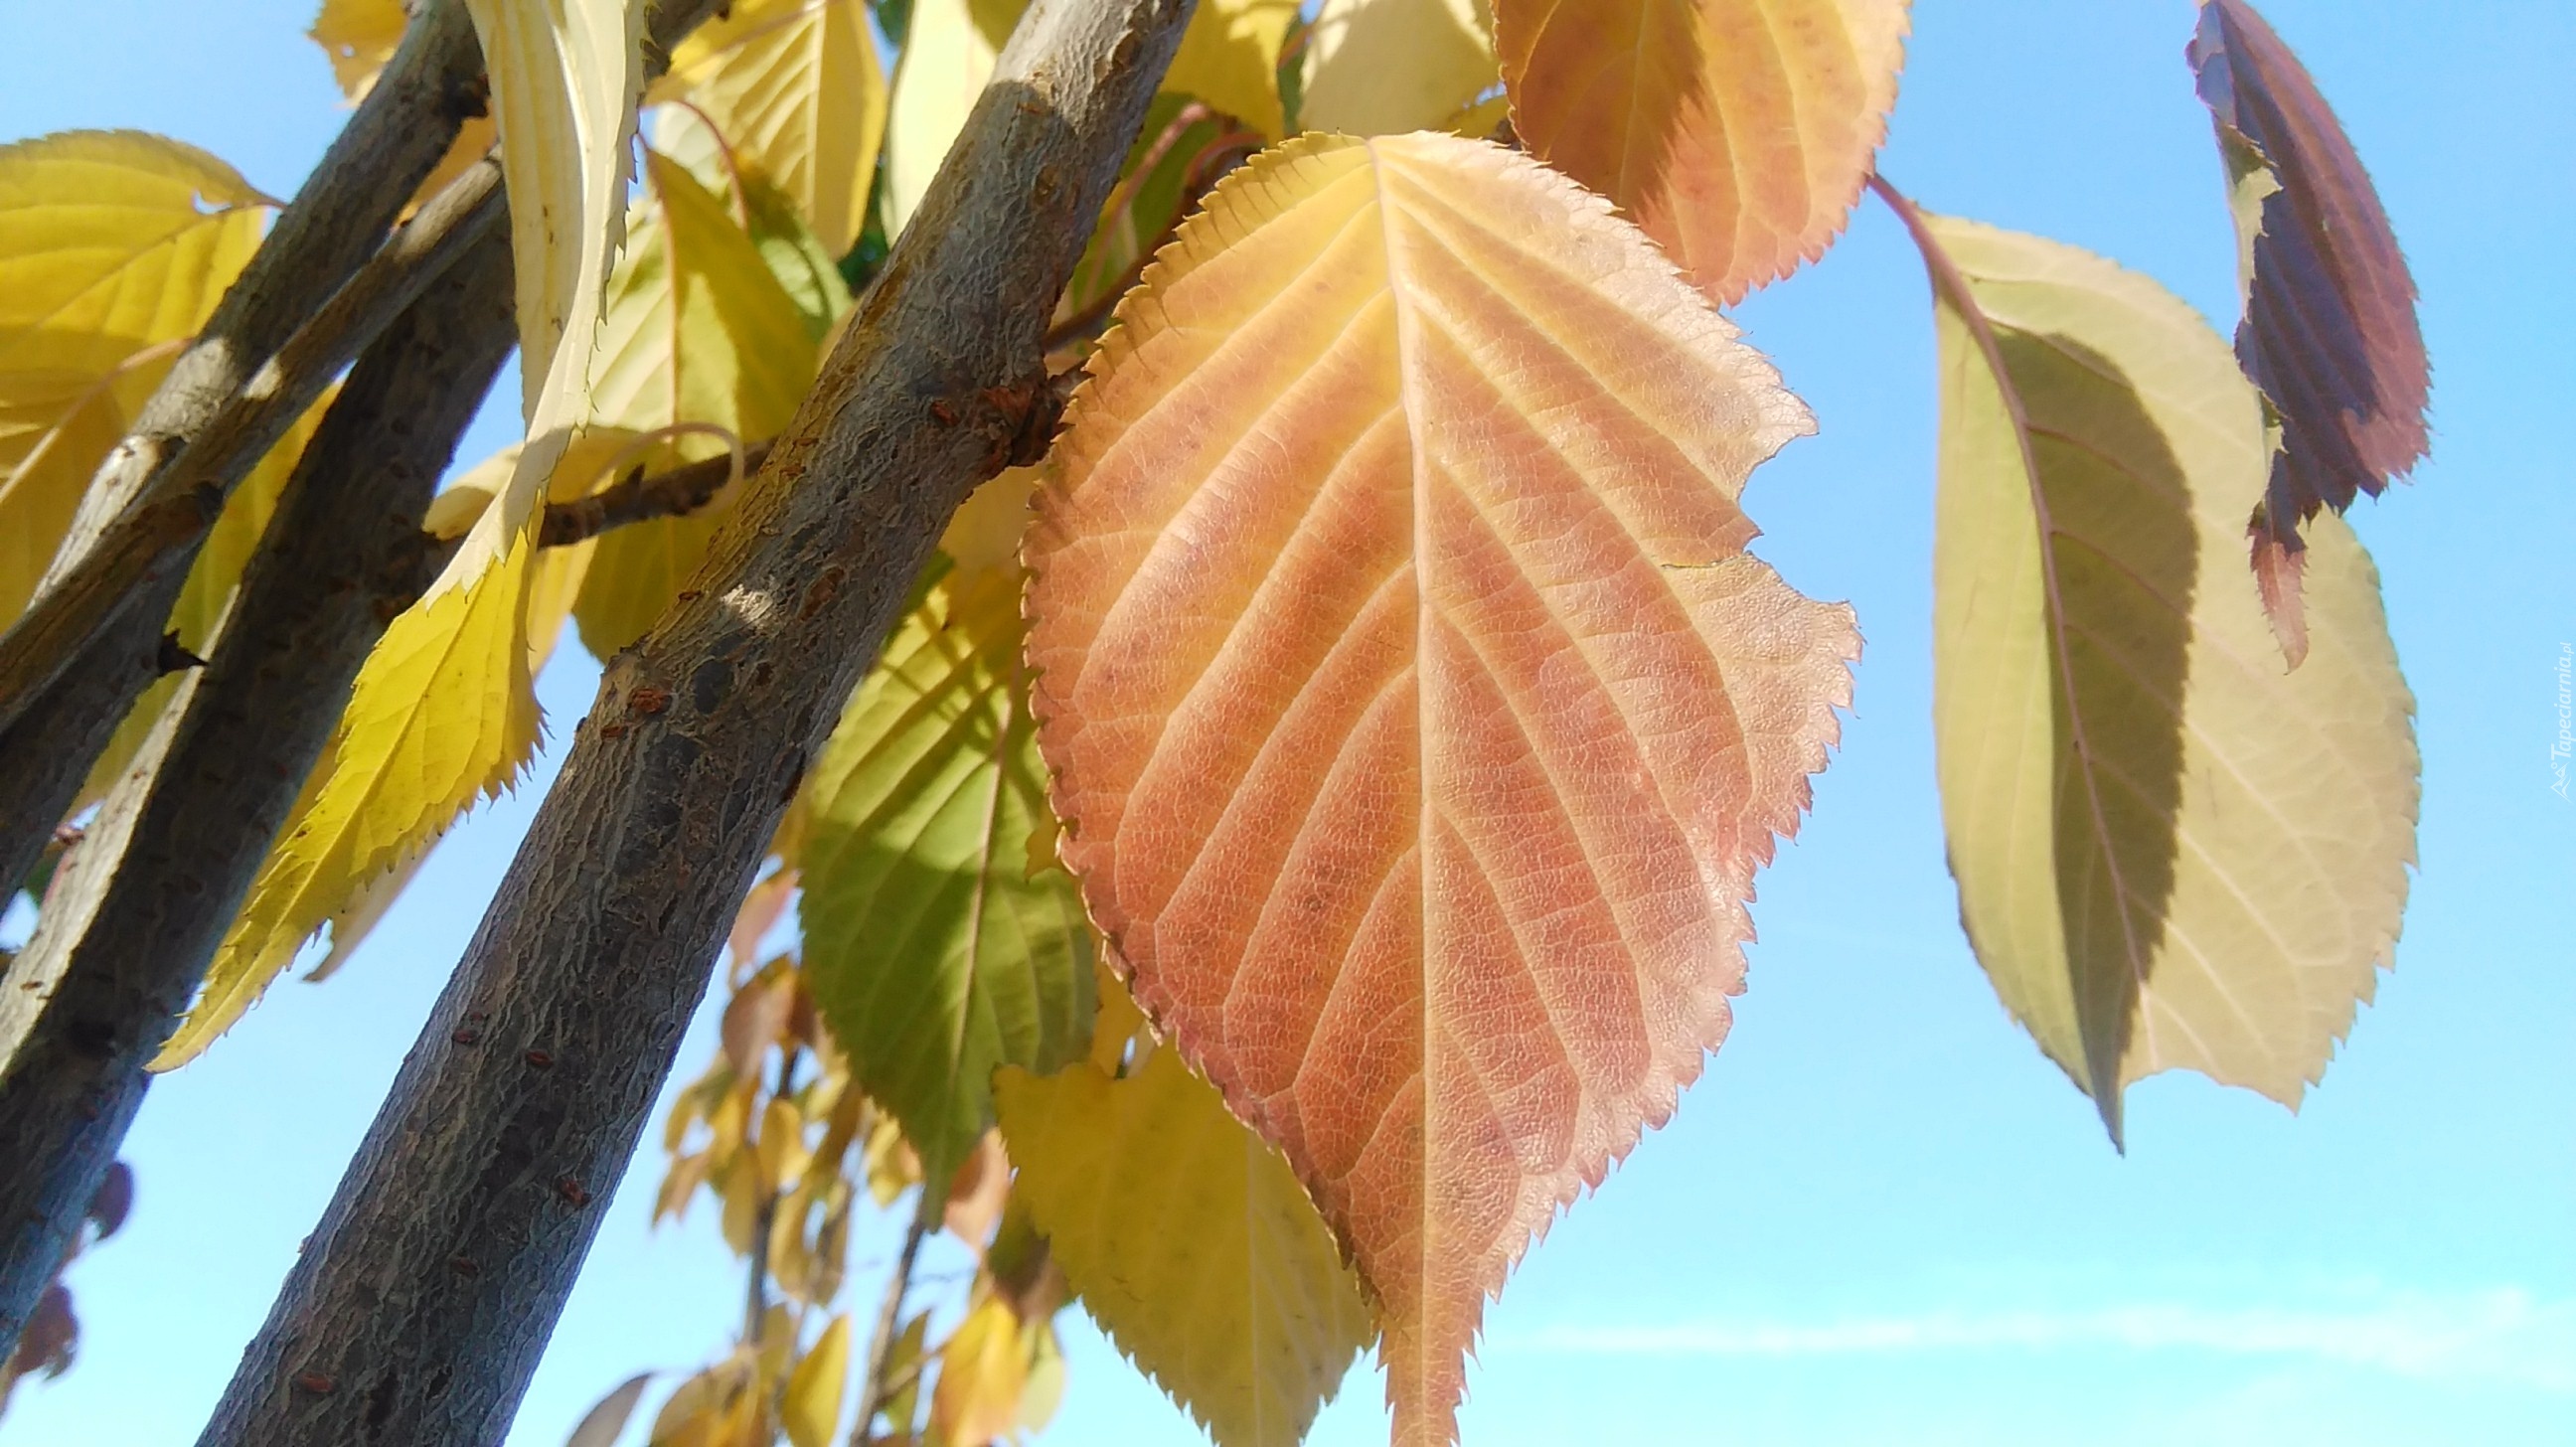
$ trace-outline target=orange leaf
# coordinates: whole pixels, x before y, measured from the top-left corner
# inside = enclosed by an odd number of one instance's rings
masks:
[[[1533,154],[1611,198],[1661,243],[1709,295],[1725,304],[1821,255],[1842,227],[1871,167],[1895,94],[1907,24],[1907,0],[1606,0],[1571,6],[1552,0],[1496,0],[1496,42],[1516,133]]]
[[[1810,423],[1769,367],[1608,204],[1525,156],[1483,143],[1420,132],[1372,141],[1312,136],[1266,154],[1226,180],[1131,296],[1092,362],[1030,538],[1033,698],[1071,865],[1142,1006],[1240,1114],[1284,1150],[1379,1299],[1400,1443],[1447,1442],[1482,1304],[1547,1220],[1668,1113],[1726,1030],[1754,872],[1797,818],[1835,729],[1857,643],[1848,609],[1805,600],[1743,549],[1756,532],[1735,501],[1749,470]]]

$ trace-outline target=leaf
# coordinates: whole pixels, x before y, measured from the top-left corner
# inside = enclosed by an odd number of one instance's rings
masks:
[[[1204,0],[1194,13],[1161,85],[1165,92],[1184,92],[1274,140],[1283,137],[1285,124],[1277,83],[1280,54],[1289,28],[1299,11],[1299,0]]]
[[[751,1348],[737,1347],[729,1356],[684,1381],[657,1413],[648,1438],[648,1447],[745,1447],[759,1408],[758,1368]]]
[[[1003,1128],[1019,1170],[1014,1188],[1085,1307],[1119,1346],[1206,1429],[1219,1447],[1293,1447],[1375,1333],[1368,1309],[1323,1220],[1279,1152],[1229,1114],[1220,1095],[1168,1050],[1156,1050],[1134,1076],[1119,1080],[1085,1063],[1045,1077],[1004,1070],[995,1087]]]
[[[864,1091],[896,1115],[921,1158],[925,1188],[937,1197],[992,1122],[990,1075],[1004,1063],[1049,1071],[1081,1055],[1093,1011],[1091,935],[1070,880],[1060,869],[1029,875],[1026,839],[1048,812],[1021,682],[1018,582],[1012,571],[985,570],[940,578],[898,628],[810,772],[801,911],[807,984]]]
[[[195,147],[137,131],[68,132],[0,147],[0,627],[21,614],[66,531],[94,472],[165,373],[179,343],[197,332],[259,244],[269,200],[225,163]]]
[[[1024,6],[1024,0],[914,0],[892,87],[884,169],[884,219],[888,240],[897,237],[917,208],[995,66],[1000,48]]]
[[[2188,53],[2230,173],[2246,305],[2234,343],[2240,364],[2268,402],[2281,434],[2264,497],[2251,516],[2252,560],[2276,634],[2294,669],[2307,649],[2300,608],[2301,524],[2327,507],[2341,514],[2363,493],[2375,496],[2426,454],[2429,364],[2415,308],[2416,287],[2370,178],[2330,107],[2294,54],[2245,0],[2206,0]]]
[[[941,1369],[933,1391],[932,1430],[945,1447],[984,1447],[1016,1426],[1029,1363],[1020,1319],[1004,1299],[988,1296],[973,1307],[941,1351]]]
[[[827,1447],[838,1424],[851,1355],[851,1322],[847,1314],[836,1315],[811,1349],[798,1363],[788,1379],[782,1403],[782,1424],[792,1447]]]
[[[719,201],[676,162],[647,149],[645,174],[658,204],[636,225],[610,283],[608,307],[591,372],[589,422],[641,434],[697,423],[749,442],[784,432],[815,373],[818,353],[795,303],[769,269],[760,251]],[[585,648],[604,659],[639,639],[672,603],[703,561],[707,545],[736,500],[732,489],[688,516],[656,518],[615,529],[596,540],[574,610]],[[726,442],[701,430],[631,460],[657,469],[724,453]]]
[[[1609,197],[1661,244],[1710,296],[1725,304],[1819,256],[1842,228],[1872,165],[1894,99],[1907,25],[1907,0],[1619,0],[1568,8],[1547,0],[1496,0],[1496,40],[1516,134],[1531,153]]]
[[[634,1375],[607,1394],[586,1413],[567,1440],[566,1447],[613,1447],[653,1376],[651,1371]]]
[[[371,883],[420,855],[478,794],[497,795],[536,746],[538,719],[530,684],[522,615],[533,549],[524,539],[472,586],[447,589],[397,617],[363,667],[348,707],[327,746],[327,761],[315,772],[208,969],[203,994],[150,1067],[163,1072],[188,1062],[241,1017],[317,928],[358,901]]]
[[[707,21],[673,52],[671,70],[650,94],[656,102],[684,98],[720,130],[738,164],[771,180],[794,202],[834,257],[849,251],[864,228],[886,120],[888,87],[862,0],[740,0],[730,12]]]
[[[1147,1014],[1294,1165],[1379,1301],[1399,1443],[1447,1442],[1482,1304],[1541,1227],[1669,1111],[1727,1027],[1753,873],[1797,819],[1835,730],[1857,644],[1848,609],[1806,601],[1743,549],[1755,532],[1735,501],[1748,471],[1810,422],[1770,368],[1607,203],[1518,152],[1427,132],[1367,142],[1307,136],[1229,176],[1126,303],[1075,400],[1029,540],[1032,698],[1070,866]]]
[[[1373,136],[1441,127],[1498,80],[1489,0],[1324,0],[1309,32],[1303,63],[1300,123],[1304,129]]]
[[[569,0],[545,6],[502,0],[468,0],[489,69],[509,191],[522,356],[549,360],[523,371],[528,436],[508,475],[424,598],[394,620],[361,669],[350,702],[288,830],[277,842],[210,968],[203,997],[151,1067],[165,1071],[187,1061],[240,1016],[323,920],[341,912],[373,881],[425,850],[479,795],[497,795],[535,750],[539,720],[531,682],[529,620],[540,504],[587,407],[586,383],[608,258],[623,211],[625,154],[640,77],[640,17],[627,0]]]
[[[2296,1107],[2391,957],[2412,860],[2417,766],[2409,695],[2399,675],[2368,554],[2340,523],[2319,522],[2309,553],[2310,661],[2285,676],[2254,590],[2233,565],[2246,514],[2263,488],[2267,452],[2260,400],[2199,315],[2151,281],[2071,247],[1970,222],[1929,216],[1919,236],[1935,276],[1944,393],[1935,575],[1936,746],[1949,847],[1968,935],[2005,1004],[2098,1106],[2116,1142],[2125,1085],[2159,1071],[2186,1067]]]

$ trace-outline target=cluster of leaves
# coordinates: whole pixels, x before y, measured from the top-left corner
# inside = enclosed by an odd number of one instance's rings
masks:
[[[1756,873],[1797,822],[1836,736],[1860,641],[1849,609],[1806,599],[1748,550],[1747,475],[1813,420],[1717,309],[1819,257],[1873,184],[1920,245],[1933,285],[1943,410],[1935,561],[1938,772],[1966,929],[2001,998],[2119,1134],[2125,1085],[2179,1067],[2297,1103],[2390,958],[2411,863],[2416,774],[2410,715],[2367,555],[2336,514],[2420,456],[2426,373],[2402,259],[2351,148],[2305,72],[2243,0],[2208,0],[2188,56],[2230,177],[2246,283],[2235,349],[2156,283],[2063,244],[1922,211],[1874,174],[1909,19],[1902,0],[1324,0],[1203,0],[1048,334],[1087,374],[1046,465],[1003,473],[969,500],[809,776],[738,927],[721,1051],[670,1116],[660,1217],[710,1193],[751,1280],[738,1344],[664,1403],[653,1442],[815,1447],[847,1416],[857,1325],[841,1300],[856,1212],[909,1206],[911,1230],[857,1376],[860,1440],[973,1447],[1043,1425],[1063,1381],[1052,1316],[1072,1299],[1226,1447],[1295,1442],[1365,1347],[1386,1365],[1399,1442],[1449,1442],[1483,1308],[1546,1225],[1669,1113],[1728,1029]],[[1020,11],[1004,0],[737,0],[644,89],[631,7],[474,0],[512,205],[528,440],[460,479],[431,520],[456,549],[438,583],[389,629],[163,1066],[199,1053],[327,926],[337,962],[460,812],[516,776],[538,739],[531,680],[567,618],[604,658],[691,596],[734,499],[547,548],[541,518],[628,476],[743,452],[788,428],[868,271],[913,216]],[[14,219],[0,334],[0,616],[23,605],[122,421],[257,242],[264,200],[215,160],[153,137],[63,136],[0,150],[0,206]],[[275,486],[241,488],[174,624],[184,647],[213,628]],[[356,95],[402,30],[396,0],[328,0],[315,33]],[[944,1338],[909,1300],[914,1252],[940,1229],[979,1262]],[[576,1441],[606,1442],[640,1401],[641,1378],[610,1395]],[[641,114],[641,187],[630,217],[626,164]],[[758,956],[792,902],[797,946]]]

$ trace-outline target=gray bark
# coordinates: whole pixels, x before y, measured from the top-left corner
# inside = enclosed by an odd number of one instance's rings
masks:
[[[945,520],[972,485],[1024,450],[1042,386],[1041,333],[1186,22],[1191,0],[1038,0],[1025,16],[944,168],[790,430],[753,483],[682,606],[608,667],[597,702],[457,972],[200,1442],[205,1447],[498,1443],[507,1428],[699,998],[715,951],[800,777],[897,615]]]
[[[149,1083],[143,1068],[173,1031],[345,704],[355,673],[389,622],[427,584],[433,551],[419,527],[443,469],[516,339],[508,237],[496,230],[386,331],[360,360],[297,465],[205,667],[191,674],[57,879],[30,943],[0,977],[0,1347],[15,1339],[81,1224],[82,1211],[113,1159]]]

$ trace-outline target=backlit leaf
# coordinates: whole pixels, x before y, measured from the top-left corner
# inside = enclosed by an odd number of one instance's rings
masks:
[[[2417,759],[2410,715],[2368,555],[2338,520],[2316,522],[2308,570],[2309,661],[2286,675],[2240,558],[2245,517],[2264,488],[2268,454],[2261,403],[2220,340],[2190,308],[2150,281],[2073,247],[1935,216],[1924,238],[1935,273],[1944,413],[1935,572],[1936,740],[1945,821],[1967,934],[2006,1005],[2096,1104],[2117,1139],[2124,1086],[2163,1069],[2189,1068],[2292,1105],[2320,1074],[2393,948],[2413,854]]]
[[[1324,0],[1310,31],[1303,59],[1301,127],[1366,136],[1442,127],[1498,80],[1488,0]]]
[[[851,1359],[851,1320],[846,1314],[836,1315],[808,1353],[797,1364],[788,1379],[781,1405],[781,1422],[792,1447],[828,1447],[838,1422]]]
[[[718,127],[738,164],[765,176],[794,201],[834,256],[847,252],[862,232],[886,121],[888,89],[863,0],[738,0],[729,11],[705,23],[673,52],[671,71],[653,89],[652,100],[684,98]]]
[[[1018,580],[1014,569],[958,570],[935,582],[897,629],[809,774],[800,913],[808,986],[863,1089],[893,1113],[922,1157],[925,1188],[938,1196],[993,1121],[989,1077],[1004,1063],[1051,1071],[1082,1054],[1093,1010],[1092,939],[1071,881],[1060,868],[1030,875],[1026,839],[1048,812],[1021,681]]]
[[[212,962],[201,997],[152,1066],[162,1071],[185,1063],[236,1022],[318,927],[348,907],[372,882],[427,848],[478,794],[497,794],[535,747],[539,720],[530,685],[522,613],[535,549],[522,541],[470,586],[446,589],[397,618],[362,669],[354,693],[318,767]]]
[[[1743,549],[1756,533],[1736,502],[1747,472],[1810,422],[1767,364],[1609,205],[1518,152],[1431,133],[1365,142],[1308,136],[1231,175],[1160,260],[1093,357],[1030,536],[1033,698],[1070,866],[1156,1025],[1296,1167],[1380,1302],[1400,1442],[1447,1442],[1482,1305],[1547,1220],[1668,1114],[1728,1025],[1753,873],[1796,821],[1832,738],[1857,644],[1848,609],[1806,601]]]
[[[566,1447],[613,1447],[651,1380],[652,1374],[648,1372],[632,1376],[600,1400],[586,1413],[567,1440]]]
[[[1162,83],[1164,91],[1188,93],[1218,112],[1229,115],[1274,140],[1283,136],[1284,120],[1277,82],[1280,52],[1299,7],[1298,0],[1201,0]]]
[[[2280,430],[2267,488],[2250,526],[2253,564],[2278,636],[2294,668],[2308,645],[2301,619],[2302,524],[2326,507],[2341,513],[2363,492],[2375,496],[2426,454],[2429,365],[2415,309],[2416,288],[2382,205],[2349,139],[2303,65],[2245,0],[2206,0],[2189,54],[2230,174],[2246,305],[2234,342],[2240,363],[2269,403]]]
[[[92,475],[166,371],[179,342],[197,332],[259,243],[269,201],[227,164],[194,147],[142,132],[69,132],[0,147],[0,627],[22,612],[66,531]]]
[[[1191,1073],[1173,1050],[1155,1050],[1135,1075],[1118,1080],[1085,1062],[1046,1077],[1004,1070],[996,1089],[1004,1131],[1019,1169],[1014,1189],[1087,1309],[1116,1343],[1206,1428],[1219,1447],[1293,1447],[1375,1332],[1366,1304],[1320,1216],[1279,1152],[1230,1115],[1216,1089]]]
[[[783,432],[814,376],[819,355],[798,310],[744,229],[684,167],[648,149],[644,168],[656,205],[636,222],[611,280],[591,376],[590,422],[642,433],[690,422],[721,429],[748,444]],[[656,518],[618,528],[595,540],[575,610],[585,648],[603,659],[641,638],[692,576],[740,490],[732,489],[688,516]],[[630,458],[654,470],[725,453],[725,440],[701,430]]]
[[[275,844],[211,967],[202,998],[153,1065],[163,1070],[185,1062],[238,1018],[311,933],[376,879],[426,849],[478,796],[498,794],[535,750],[539,721],[531,680],[528,623],[541,503],[587,409],[587,381],[607,264],[623,214],[625,158],[640,78],[640,0],[467,0],[488,64],[509,193],[522,358],[548,360],[523,367],[527,438],[503,484],[422,599],[393,621],[359,673],[350,702],[288,830]]]
[[[916,209],[993,70],[1002,46],[1024,5],[1024,0],[915,0],[895,71],[886,139],[884,219],[888,238],[897,237]]]
[[[933,1391],[932,1430],[945,1447],[984,1447],[1016,1426],[1029,1366],[1029,1352],[1023,1338],[1023,1324],[1006,1300],[990,1295],[975,1305],[941,1351],[939,1376]]]
[[[1726,303],[1820,255],[1843,226],[1871,166],[1895,93],[1907,23],[1907,0],[1615,0],[1575,6],[1547,0],[1496,0],[1496,39],[1516,132],[1530,152],[1609,197],[1656,239],[1710,295]]]

